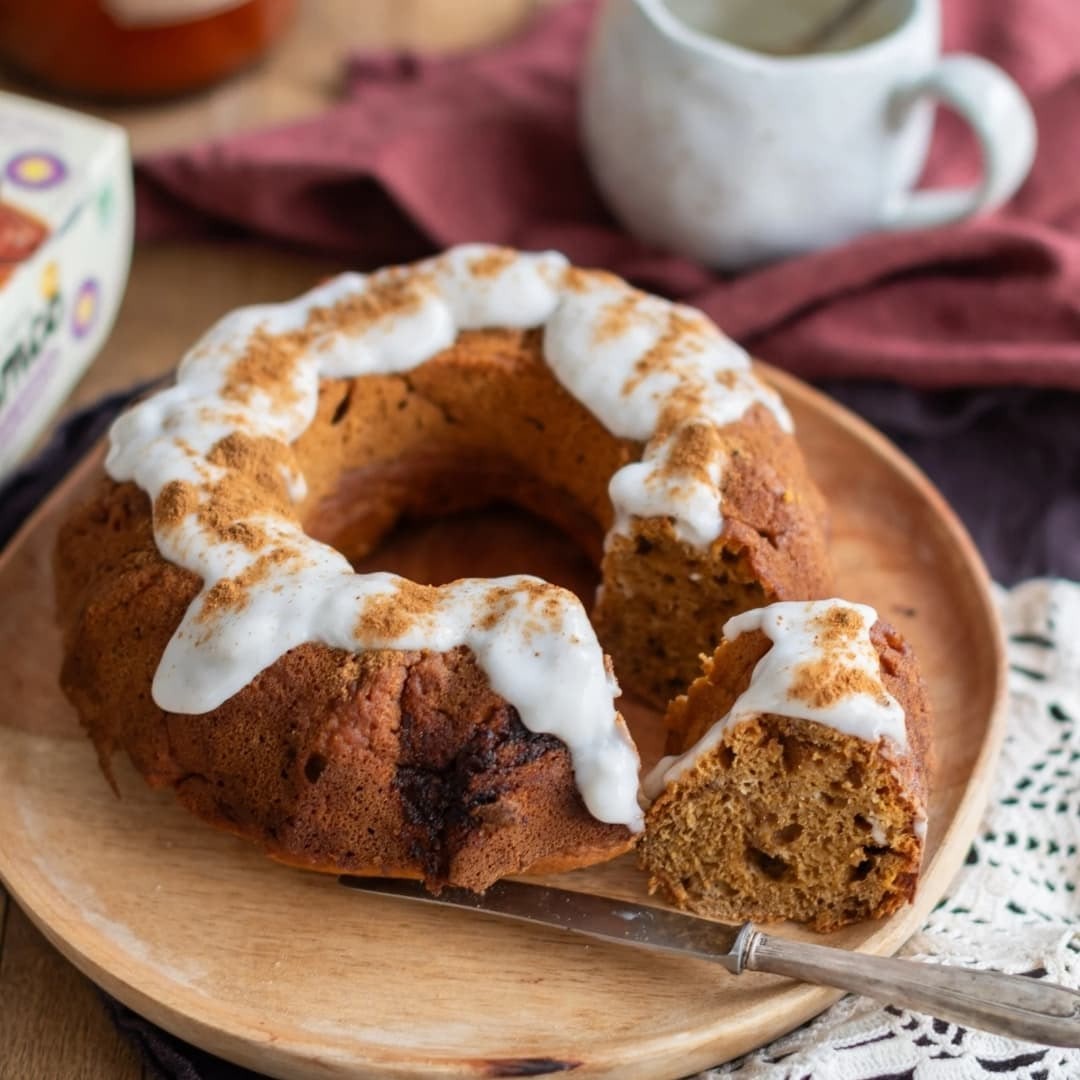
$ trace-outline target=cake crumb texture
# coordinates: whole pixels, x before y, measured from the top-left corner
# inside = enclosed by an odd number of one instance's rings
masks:
[[[638,858],[650,877],[650,890],[688,911],[730,921],[792,919],[824,932],[861,919],[886,917],[912,899],[918,879],[924,842],[931,727],[930,710],[912,651],[895,630],[879,620],[871,630],[886,689],[904,707],[908,746],[901,752],[886,739],[871,742],[841,733],[823,723],[773,714],[755,715],[733,725],[718,745],[703,755],[688,773],[667,787],[650,808]],[[679,753],[696,743],[734,704],[770,643],[763,633],[755,631],[723,643],[706,663],[705,672],[668,710],[669,749]]]

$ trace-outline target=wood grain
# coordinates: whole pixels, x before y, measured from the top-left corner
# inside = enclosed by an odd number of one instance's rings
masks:
[[[46,943],[19,908],[8,902],[0,944],[0,1080],[35,1080],[51,1076],[67,1080],[142,1080],[143,1069],[133,1049],[117,1037],[91,984]],[[62,1008],[66,1020],[60,1032],[53,1027],[57,1011]],[[48,1067],[43,1069],[42,1046],[49,1044]]]
[[[0,726],[0,818],[16,825],[0,834],[0,874],[43,930],[76,964],[111,992],[166,1027],[219,1054],[276,1076],[477,1077],[571,1066],[576,1077],[663,1078],[683,1075],[767,1041],[824,1008],[836,993],[759,975],[744,975],[736,983],[697,961],[659,960],[613,946],[585,945],[551,931],[508,926],[464,913],[425,911],[342,890],[330,879],[277,867],[247,846],[191,821],[166,794],[149,792],[127,768],[120,771],[123,801],[113,798],[55,685],[57,642],[48,607],[48,554],[57,521],[87,479],[85,468],[45,507],[0,566],[0,593],[8,599],[8,617],[0,627],[0,654],[21,657],[8,693],[11,710]],[[938,720],[927,868],[915,905],[882,924],[864,924],[830,935],[831,944],[890,953],[917,927],[960,865],[976,828],[1002,732],[1003,652],[984,571],[953,515],[916,469],[865,425],[795,380],[773,373],[795,415],[803,446],[833,508],[833,553],[843,594],[872,603],[911,639],[922,660]],[[501,517],[487,554],[454,521],[402,539],[385,564],[439,576],[430,552],[465,547],[472,572],[487,572],[475,559],[526,559],[532,543],[557,581],[561,558],[556,541]],[[556,879],[571,887],[641,898],[644,881],[630,858]],[[494,535],[483,523],[472,534]]]

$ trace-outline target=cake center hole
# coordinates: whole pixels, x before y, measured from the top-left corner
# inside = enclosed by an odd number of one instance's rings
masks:
[[[431,519],[404,519],[365,557],[352,560],[357,572],[389,571],[423,584],[439,585],[461,577],[493,577],[517,574],[532,574],[573,591],[580,598],[587,611],[591,611],[600,579],[597,567],[573,538],[543,519],[509,504],[497,503],[479,510],[462,511]],[[625,692],[616,703],[629,725],[645,767],[651,766],[664,752],[664,731],[658,711]]]
[[[598,570],[573,539],[546,521],[518,507],[500,503],[477,510],[462,511],[431,519],[404,519],[370,553],[352,562],[357,572],[388,571],[423,584],[440,585],[462,577],[497,577],[518,574],[531,574],[575,592],[589,611],[592,607],[599,578]]]
[[[392,572],[424,585],[440,585],[462,577],[497,577],[528,573],[577,593],[588,611],[594,604],[603,535],[602,527],[573,496],[552,486],[490,449],[432,444],[393,461],[385,461],[350,470],[337,477],[333,488],[308,509],[304,526],[311,536],[334,546],[349,559],[357,573]]]
[[[576,593],[588,613],[594,607],[603,539],[603,528],[563,492],[556,491],[504,461],[480,455],[466,459],[457,451],[440,447],[402,464],[365,469],[344,476],[304,523],[309,534],[334,546],[349,559],[357,573],[390,572],[424,585],[440,585],[462,577],[498,577],[528,573]],[[665,752],[663,724],[656,709],[624,692],[616,704],[629,725],[646,769]],[[544,510],[542,515],[523,508],[522,504]]]

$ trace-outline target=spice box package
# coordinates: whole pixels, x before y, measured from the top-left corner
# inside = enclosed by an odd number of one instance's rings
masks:
[[[125,133],[117,126],[71,111],[10,94],[0,94],[0,481],[35,440],[104,343],[117,312],[127,278],[133,233],[133,201],[130,157]]]

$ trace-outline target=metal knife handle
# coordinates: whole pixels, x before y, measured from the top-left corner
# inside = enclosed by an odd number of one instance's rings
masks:
[[[826,985],[964,1025],[1031,1042],[1080,1048],[1080,993],[1064,987],[1020,976],[965,968],[958,968],[848,952],[844,950],[774,938],[754,929],[742,943],[742,968]]]

